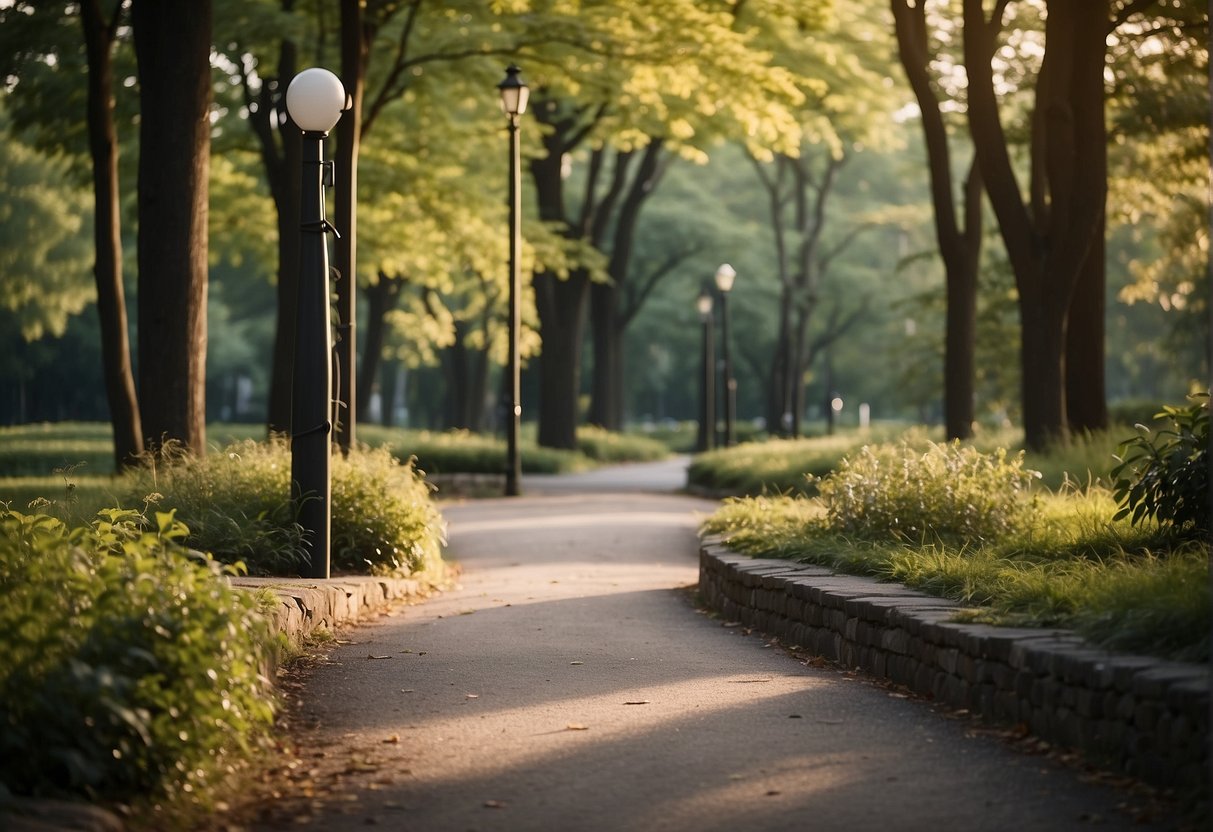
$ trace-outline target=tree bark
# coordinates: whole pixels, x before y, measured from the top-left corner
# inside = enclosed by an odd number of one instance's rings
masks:
[[[537,273],[533,278],[543,349],[539,360],[540,394],[538,442],[542,447],[577,449],[576,428],[579,420],[578,403],[580,388],[580,360],[589,285],[588,275],[582,270],[573,270],[564,281],[549,273]]]
[[[1065,364],[1066,408],[1069,431],[1083,434],[1108,428],[1108,418],[1105,371],[1106,329],[1106,282],[1104,232],[1102,227],[1096,235],[1080,273],[1068,314],[1066,329]]]
[[[142,424],[151,446],[159,448],[165,440],[177,440],[196,455],[205,453],[205,387],[208,214],[210,63],[212,13],[210,0],[133,0],[132,19],[140,85],[140,151],[138,193],[139,371]]]
[[[351,104],[337,125],[336,183],[335,190],[335,225],[341,236],[336,242],[334,267],[337,274],[335,285],[338,336],[335,347],[339,384],[336,390],[335,415],[336,441],[345,454],[356,441],[357,403],[356,314],[357,278],[357,173],[362,127],[362,110],[368,54],[367,32],[364,28],[362,2],[358,0],[341,0],[341,78]]]
[[[1104,122],[1104,71],[1108,9],[1107,0],[1096,3],[1106,25],[1093,25],[1092,6],[1053,1],[1048,4],[1045,38],[1046,50],[1036,85],[1031,148],[1032,179],[1028,202],[1023,198],[1011,164],[1007,141],[1001,124],[990,61],[1005,2],[998,3],[993,21],[986,19],[981,0],[964,0],[964,53],[969,82],[969,122],[977,156],[1016,279],[1020,307],[1025,443],[1034,451],[1068,439],[1065,368],[1066,320],[1079,275],[1102,224],[1106,187],[1106,169],[1101,152],[1089,153],[1106,141]]]
[[[122,8],[121,2],[115,4],[113,17],[107,22],[101,8],[101,0],[84,0],[81,11],[88,62],[88,128],[93,180],[95,215],[94,233],[95,253],[94,271],[101,336],[103,371],[113,433],[115,464],[118,471],[130,465],[143,450],[143,436],[130,353],[123,279],[118,170],[118,144],[113,115],[112,48]]]
[[[900,60],[909,80],[921,112],[929,167],[936,236],[945,270],[946,313],[945,321],[944,412],[947,439],[966,439],[971,437],[975,414],[974,395],[974,361],[976,329],[977,276],[982,242],[982,180],[976,161],[971,166],[964,187],[963,228],[958,221],[947,131],[929,73],[928,43],[925,4],[922,0],[911,7],[906,0],[892,0]]]
[[[624,295],[629,283],[636,228],[643,205],[655,188],[663,173],[660,163],[663,146],[662,139],[653,138],[645,148],[640,162],[615,219],[608,271],[611,283],[592,285],[590,292],[590,312],[593,352],[593,374],[588,422],[612,430],[622,430],[624,421],[624,388],[623,337],[630,318],[620,313]],[[603,223],[610,208],[602,205],[597,214],[598,223]]]
[[[357,412],[365,412],[370,405],[370,397],[381,360],[386,332],[385,318],[387,314],[395,308],[399,294],[404,284],[403,279],[390,277],[380,271],[377,281],[366,289],[368,304],[365,342],[357,388]]]

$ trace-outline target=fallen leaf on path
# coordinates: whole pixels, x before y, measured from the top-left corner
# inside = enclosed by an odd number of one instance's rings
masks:
[[[382,743],[392,744],[399,743],[400,739],[399,734],[393,734],[383,740]]]
[[[507,804],[504,802],[496,800],[486,800],[483,804],[484,808],[500,809],[505,808]]]
[[[382,655],[368,654],[367,658],[371,660],[383,660],[393,658],[389,655]]]
[[[469,699],[476,699],[480,698],[478,694],[474,694],[468,693],[470,694],[466,694],[466,698]]]
[[[770,678],[762,678],[758,679],[729,680],[730,683],[746,684],[753,683],[765,683],[773,680]]]
[[[769,790],[766,792],[766,796],[778,796],[781,792],[777,790]]]
[[[576,723],[570,723],[566,726],[566,730],[571,731],[584,731],[588,730],[588,726],[582,724]]]
[[[623,704],[627,705],[643,705],[650,704],[650,700],[637,700],[635,701],[628,701]]]
[[[582,665],[585,663],[582,661],[572,661],[571,660],[570,665]]]

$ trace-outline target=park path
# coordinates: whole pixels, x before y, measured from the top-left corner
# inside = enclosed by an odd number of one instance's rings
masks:
[[[420,832],[638,830],[975,830],[1167,828],[1164,817],[1140,814],[1137,799],[1042,757],[1019,753],[960,719],[834,668],[817,666],[695,609],[691,587],[697,578],[697,522],[715,503],[668,492],[682,481],[676,462],[616,470],[574,480],[526,478],[527,496],[444,505],[450,525],[450,556],[464,568],[459,588],[351,631],[305,679],[291,721],[299,759],[288,790],[264,806],[261,829],[363,830],[369,825]]]

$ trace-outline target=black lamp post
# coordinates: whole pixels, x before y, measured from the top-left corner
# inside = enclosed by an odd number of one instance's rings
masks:
[[[714,314],[714,305],[711,290],[706,284],[702,289],[696,301],[696,305],[702,325],[702,360],[700,420],[697,449],[701,451],[711,450],[714,446],[716,429],[715,418],[715,366],[713,320]]]
[[[509,134],[509,212],[510,234],[509,257],[509,330],[508,371],[510,378],[510,404],[507,429],[507,459],[505,489],[505,496],[520,496],[521,467],[519,441],[521,417],[519,336],[521,325],[520,300],[521,289],[520,268],[521,230],[521,181],[519,131],[519,116],[525,112],[529,96],[529,87],[519,78],[520,68],[512,63],[506,70],[506,78],[497,86],[500,93],[502,110],[507,115]]]
[[[332,383],[332,341],[329,296],[329,259],[325,234],[336,232],[325,217],[324,188],[331,179],[331,169],[323,160],[323,140],[340,119],[347,95],[338,77],[323,68],[310,68],[296,75],[288,87],[286,101],[291,118],[302,131],[301,248],[293,370],[291,425],[292,498],[297,520],[304,530],[308,562],[302,571],[305,578],[328,578],[330,569],[330,479]]]
[[[736,413],[736,381],[733,375],[730,353],[730,341],[727,299],[735,281],[736,273],[732,266],[726,263],[720,266],[715,275],[715,282],[720,294],[721,308],[723,369],[725,420],[725,429],[724,444],[726,448],[736,445],[735,423]]]

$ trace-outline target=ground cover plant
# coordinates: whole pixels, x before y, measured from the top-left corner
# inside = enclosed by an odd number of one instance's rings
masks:
[[[271,686],[264,673],[277,649],[257,594],[231,589],[222,578],[236,569],[190,551],[182,543],[189,531],[169,512],[148,518],[135,510],[104,511],[89,524],[72,527],[47,514],[0,511],[0,666],[0,783],[16,794],[73,797],[112,803],[167,800],[204,809],[214,784],[240,769],[267,734],[275,710]]]
[[[159,458],[151,458],[128,476],[128,500],[147,499],[163,510],[173,509],[190,530],[186,543],[226,563],[243,562],[252,574],[297,575],[304,553],[302,528],[294,521],[290,497],[291,454],[284,438],[274,438],[263,443],[246,440],[199,458],[168,447]],[[399,463],[388,449],[358,446],[345,456],[335,452],[331,462],[331,560],[333,571],[411,576],[440,580],[442,571],[441,548],[445,540],[445,523],[432,500],[430,486],[410,462]]]
[[[820,497],[777,495],[729,499],[703,526],[704,533],[720,535],[737,551],[759,557],[777,557],[826,565],[847,573],[872,575],[956,600],[970,607],[966,617],[990,623],[1070,627],[1104,646],[1191,661],[1208,661],[1211,616],[1208,589],[1208,547],[1151,518],[1115,518],[1118,506],[1113,493],[1103,485],[1025,488],[1032,478],[1019,456],[984,454],[958,445],[901,443],[870,450],[819,481]]]

